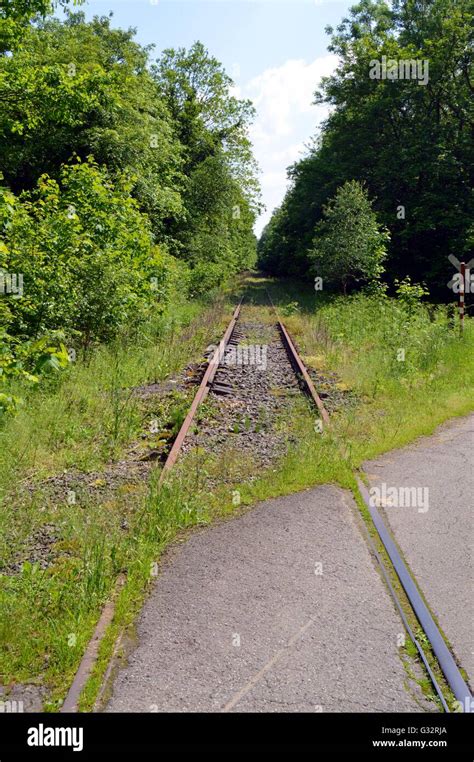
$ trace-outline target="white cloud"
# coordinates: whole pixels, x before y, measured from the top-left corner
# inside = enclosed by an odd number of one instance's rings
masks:
[[[317,125],[328,115],[327,106],[317,106],[313,104],[314,94],[322,77],[330,74],[336,68],[337,58],[333,55],[327,55],[309,62],[299,59],[288,60],[282,66],[270,68],[235,90],[239,97],[251,98],[257,111],[256,121],[251,130],[251,137],[254,147],[254,153],[262,171],[261,181],[264,201],[267,209],[257,222],[256,231],[260,232],[270,217],[273,209],[281,203],[287,187],[286,168],[297,160],[304,151],[304,146],[315,133]]]
[[[245,94],[252,99],[259,114],[257,129],[263,133],[270,133],[274,136],[286,137],[292,133],[295,115],[308,114],[313,110],[312,102],[314,98],[314,92],[321,77],[330,73],[334,69],[337,58],[331,54],[307,64],[304,60],[289,60],[280,67],[268,69],[250,81],[245,87]]]

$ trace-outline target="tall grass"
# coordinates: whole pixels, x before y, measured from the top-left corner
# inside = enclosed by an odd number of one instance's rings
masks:
[[[173,311],[159,317],[138,334],[123,335],[112,345],[100,347],[90,356],[73,364],[65,374],[26,396],[24,406],[17,416],[4,422],[0,431],[0,644],[0,684],[7,685],[14,681],[39,682],[50,687],[54,708],[73,674],[105,600],[109,595],[120,572],[129,571],[135,579],[138,569],[147,568],[148,558],[180,529],[197,520],[192,495],[184,497],[178,489],[168,495],[162,490],[159,500],[155,488],[124,481],[111,493],[81,494],[75,503],[51,498],[41,480],[68,470],[99,472],[114,460],[119,460],[144,429],[144,416],[132,387],[161,381],[193,360],[201,359],[204,348],[219,337],[231,307],[220,294],[201,302],[174,302]],[[51,542],[54,553],[46,565],[26,562],[18,572],[12,574],[7,567],[19,556],[38,555],[36,533],[54,526]]]
[[[25,481],[59,473],[64,469],[97,470],[121,456],[143,427],[143,412],[129,389],[162,379],[202,353],[204,347],[219,337],[231,307],[220,300],[210,305],[192,303],[176,306],[172,315],[162,316],[140,336],[130,335],[96,352],[86,363],[78,362],[60,381],[27,397],[24,410],[0,430],[0,560],[7,561],[38,528],[50,524],[58,528],[55,559],[46,569],[27,563],[17,575],[0,575],[0,683],[39,681],[50,689],[48,708],[57,709],[74,672],[106,598],[110,595],[119,574],[126,573],[126,582],[118,598],[115,621],[101,649],[102,657],[82,704],[90,710],[115,634],[131,623],[153,578],[160,553],[183,530],[235,512],[231,494],[239,488],[243,505],[326,481],[353,487],[352,469],[370,457],[429,432],[444,419],[470,411],[473,403],[474,327],[469,319],[462,340],[444,308],[404,304],[396,300],[363,295],[320,302],[310,290],[271,284],[273,297],[309,365],[335,372],[356,393],[356,404],[344,406],[331,417],[331,425],[322,435],[316,431],[304,397],[288,408],[281,424],[297,443],[280,463],[246,484],[241,484],[242,465],[196,452],[181,458],[169,484],[158,491],[154,473],[149,484],[124,483],[111,495],[84,498],[74,505],[52,503],[39,485],[31,495],[19,489]],[[273,321],[261,281],[250,280],[255,320]],[[178,426],[184,409],[178,403],[173,419]],[[206,486],[210,474],[213,487]]]
[[[71,468],[91,470],[120,455],[121,449],[140,427],[140,417],[136,408],[136,400],[129,391],[135,386],[160,381],[184,365],[186,361],[201,354],[203,348],[216,334],[223,309],[222,301],[209,306],[195,302],[182,302],[174,305],[172,314],[161,316],[138,335],[121,337],[111,345],[98,348],[87,360],[74,363],[62,377],[45,384],[38,390],[29,394],[20,413],[4,423],[0,430],[0,497],[11,489],[14,481],[29,470],[39,478]]]
[[[328,353],[327,361],[333,366],[344,367],[353,374],[353,382],[362,391],[368,392],[376,385],[388,386],[394,381],[406,380],[410,382],[431,373],[439,375],[444,372],[444,364],[452,352],[457,353],[462,346],[445,307],[428,307],[422,304],[411,308],[396,299],[380,298],[360,294],[345,300],[340,299],[325,306],[317,313],[314,323],[317,337],[322,328]],[[465,343],[472,341],[472,325],[467,324]]]
[[[372,457],[388,449],[405,444],[420,435],[432,432],[436,426],[448,418],[468,413],[474,407],[474,322],[467,318],[463,337],[449,307],[428,305],[423,303],[407,305],[402,300],[358,294],[347,298],[338,298],[326,301],[311,311],[305,310],[288,318],[287,322],[311,362],[316,368],[336,370],[346,385],[358,395],[359,404],[336,415],[333,423],[351,448],[354,466],[358,466],[364,458]]]

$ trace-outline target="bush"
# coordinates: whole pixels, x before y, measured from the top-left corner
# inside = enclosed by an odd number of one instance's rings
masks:
[[[429,291],[424,284],[412,284],[409,276],[406,276],[401,282],[395,279],[396,292],[398,299],[407,309],[410,314],[414,313],[422,298],[429,295]]]
[[[22,402],[22,398],[12,393],[11,388],[15,382],[21,382],[31,385],[37,384],[41,375],[48,375],[65,368],[69,363],[69,357],[67,349],[63,342],[63,336],[59,333],[43,336],[39,340],[22,342],[10,336],[5,330],[0,328],[0,417],[5,413],[14,413]]]
[[[359,293],[346,298],[340,297],[318,310],[317,318],[332,341],[335,357],[331,359],[336,365],[340,354],[347,354],[348,348],[356,369],[354,381],[361,391],[366,391],[378,384],[396,383],[404,379],[414,379],[417,375],[442,372],[442,356],[448,345],[458,341],[456,332],[451,327],[446,308],[441,306],[430,310],[427,305],[411,303],[409,309],[403,300],[369,295]]]
[[[313,268],[316,275],[321,276],[331,284],[341,283],[345,294],[349,282],[377,279],[383,271],[382,263],[386,255],[385,246],[389,239],[388,233],[380,228],[366,191],[360,183],[351,180],[339,188],[335,196],[324,209],[324,219],[316,225],[313,249],[310,255],[313,260]]]
[[[24,292],[21,298],[9,298],[8,305],[11,315],[10,332],[20,337],[37,337],[50,330],[63,330],[86,348],[93,343],[112,339],[125,324],[143,321],[152,309],[160,309],[165,298],[167,277],[170,258],[154,244],[148,218],[140,212],[137,203],[130,195],[131,179],[123,177],[113,185],[106,172],[91,159],[86,163],[77,162],[63,167],[59,183],[45,175],[40,178],[36,191],[16,198],[6,190],[0,196],[0,211],[4,234],[1,263],[9,272],[23,275]]]
[[[191,296],[197,296],[207,293],[218,286],[221,282],[223,278],[222,266],[216,263],[210,262],[200,262],[190,271],[189,284],[189,291]]]

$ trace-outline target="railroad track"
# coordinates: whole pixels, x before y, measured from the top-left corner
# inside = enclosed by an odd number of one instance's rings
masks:
[[[430,644],[448,684],[457,700],[464,705],[471,701],[471,693],[427,606],[419,592],[415,581],[400,555],[378,510],[371,502],[366,487],[359,474],[355,474],[360,495],[367,507],[378,536],[389,557],[393,572],[398,577],[414,614]],[[160,484],[175,463],[200,405],[210,392],[225,396],[233,394],[233,387],[218,373],[223,367],[227,350],[238,346],[244,335],[239,329],[239,320],[242,308],[242,300],[235,310],[223,338],[212,356],[187,416],[164,465],[160,480]],[[330,417],[320,397],[288,331],[280,317],[268,291],[268,300],[275,318],[275,324],[288,359],[300,386],[313,403],[324,427],[330,424]],[[389,572],[369,534],[368,539],[372,551],[380,566],[389,591],[399,612],[408,635],[414,644],[425,667],[444,710],[450,712],[447,702],[431,668],[424,649],[409,624],[400,598],[391,581]]]
[[[238,348],[246,336],[242,325],[239,321],[243,303],[242,299],[234,310],[231,319],[219,344],[210,354],[200,383],[185,419],[168,454],[159,478],[159,486],[163,483],[177,461],[189,436],[199,408],[211,391],[217,397],[232,398],[237,392],[226,379],[225,353]],[[283,365],[283,359],[287,360],[288,368],[282,372],[277,382],[281,386],[297,389],[299,384],[314,403],[323,421],[328,422],[329,416],[290,337],[269,296],[269,303],[275,317],[274,330],[280,343],[275,360],[277,365]],[[75,677],[60,711],[65,713],[78,711],[79,698],[97,659],[99,645],[114,615],[115,602],[124,580],[120,578],[117,582],[113,597],[107,602],[84,654]],[[119,649],[123,630],[115,642],[114,655]],[[113,661],[112,656],[108,671]],[[272,404],[269,399],[266,404]]]
[[[229,357],[236,352],[244,354],[247,346],[247,355],[240,359],[251,361],[258,366],[263,360],[262,346],[251,346],[254,355],[249,358],[248,347],[245,341],[246,330],[241,329],[239,321],[242,313],[243,299],[235,308],[230,322],[222,339],[211,355],[202,379],[186,417],[163,466],[159,481],[161,485],[175,464],[196,417],[197,411],[210,392],[218,396],[231,397],[235,395],[236,390],[229,377]],[[287,329],[281,319],[271,298],[268,293],[269,304],[275,317],[275,326],[279,340],[294,374],[294,384],[297,384],[313,403],[324,426],[329,424],[329,415],[319,395]],[[292,385],[286,373],[286,377],[278,378],[278,384],[284,388]],[[283,365],[281,355],[273,359],[281,366]],[[273,341],[274,352],[275,354],[275,341]]]
[[[472,700],[470,691],[428,608],[419,592],[415,582],[399,553],[376,507],[371,504],[366,486],[356,472],[355,476],[361,498],[365,502],[378,537],[390,560],[389,567],[384,561],[369,533],[367,537],[372,553],[378,562],[389,592],[400,615],[408,635],[416,647],[444,710],[450,712],[448,704],[432,670],[424,649],[409,624],[403,604],[392,582],[397,576],[405,593],[413,614],[427,639],[452,692],[460,704],[469,705]],[[233,399],[239,392],[228,373],[227,357],[247,340],[248,326],[241,319],[243,301],[236,306],[220,344],[211,351],[203,376],[188,412],[163,466],[159,481],[160,486],[176,463],[189,435],[199,408],[211,392],[216,398]],[[299,387],[306,393],[324,427],[330,424],[329,414],[288,331],[268,294],[269,304],[275,319],[272,329],[273,362],[280,366],[285,365],[284,357],[288,367],[282,370],[277,378],[279,384],[289,390]],[[112,620],[114,604],[111,600],[105,607],[94,634],[85,653],[73,684],[60,712],[77,711],[79,697],[97,657],[98,646],[108,624]]]

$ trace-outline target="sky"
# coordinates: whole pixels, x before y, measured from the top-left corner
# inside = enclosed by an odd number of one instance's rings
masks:
[[[336,26],[354,3],[341,0],[89,0],[83,8],[88,18],[113,12],[113,26],[137,29],[136,40],[143,45],[155,44],[156,58],[165,47],[189,47],[197,40],[202,41],[211,54],[220,60],[235,83],[235,95],[253,100],[257,113],[251,132],[255,156],[259,165],[263,201],[267,210],[257,219],[256,232],[258,236],[275,208],[281,204],[287,187],[287,167],[304,154],[305,148],[327,114],[327,106],[312,106],[313,95],[321,77],[330,74],[336,64],[336,58],[326,50],[330,38],[325,32],[325,26]]]

